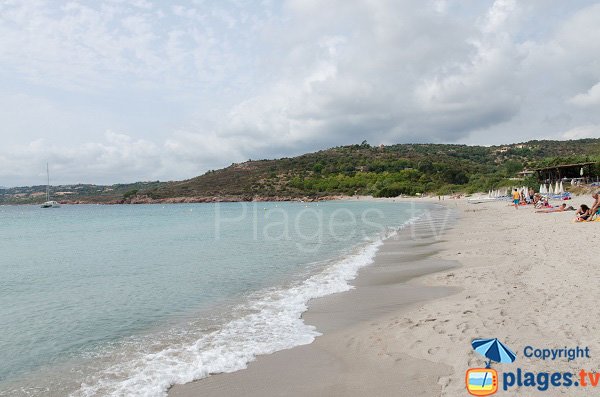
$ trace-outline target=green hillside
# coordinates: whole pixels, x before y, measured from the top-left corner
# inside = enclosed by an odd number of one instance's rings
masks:
[[[531,168],[545,165],[594,160],[600,160],[600,138],[566,141],[531,141],[525,143],[491,147],[441,144],[403,144],[375,147],[366,144],[338,147],[292,158],[250,161],[230,166],[189,180],[166,184],[144,193],[154,199],[197,196],[233,197],[243,200],[249,200],[255,197],[291,197],[365,194],[379,196],[413,195],[419,193],[441,193],[486,191],[495,187],[511,185],[515,182],[509,180],[525,167]]]
[[[275,199],[280,200],[304,197],[316,198],[335,195],[366,195],[381,196],[414,195],[419,193],[446,194],[460,192],[472,193],[515,184],[514,177],[524,168],[589,161],[600,161],[600,138],[565,141],[533,141],[517,144],[490,147],[443,144],[402,144],[374,147],[364,142],[359,145],[343,146],[290,158],[252,161],[236,164],[187,180],[175,182],[141,182],[108,186],[86,185],[56,186],[52,188],[53,198],[62,202],[81,203],[138,203],[164,201],[180,202],[191,201]],[[45,186],[0,189],[0,203],[18,204],[39,203],[45,200]],[[524,182],[534,186],[536,181],[532,179]],[[600,174],[596,167],[595,174]]]

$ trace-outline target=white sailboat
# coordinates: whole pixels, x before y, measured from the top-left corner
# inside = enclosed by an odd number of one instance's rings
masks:
[[[61,206],[58,202],[50,200],[50,188],[49,171],[49,167],[47,162],[47,181],[46,198],[46,202],[44,202],[41,206],[41,208],[58,208]]]

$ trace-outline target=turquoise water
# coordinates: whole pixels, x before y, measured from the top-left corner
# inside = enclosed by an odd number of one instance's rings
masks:
[[[369,264],[383,235],[423,212],[422,208],[406,203],[349,201],[318,203],[241,203],[117,206],[78,205],[46,210],[34,206],[0,207],[0,395],[163,395],[170,384],[192,381],[210,373],[241,369],[256,355],[311,342],[319,332],[301,322],[300,316],[310,298],[346,290],[359,267]]]

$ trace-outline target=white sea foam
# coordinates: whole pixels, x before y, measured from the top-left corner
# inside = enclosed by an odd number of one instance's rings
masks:
[[[355,278],[360,268],[370,264],[383,241],[383,237],[368,244],[355,253],[329,266],[319,273],[292,287],[266,291],[260,299],[252,299],[244,307],[245,315],[230,322],[219,329],[201,336],[193,343],[181,343],[150,353],[138,353],[123,362],[115,364],[95,375],[90,376],[78,391],[72,393],[72,397],[95,396],[166,396],[168,388],[175,384],[182,384],[206,377],[211,374],[237,371],[244,368],[259,355],[273,353],[277,351],[311,343],[320,334],[314,327],[303,322],[300,315],[307,310],[309,300],[352,289],[349,281]]]

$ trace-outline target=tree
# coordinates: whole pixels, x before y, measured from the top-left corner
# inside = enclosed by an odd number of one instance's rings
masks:
[[[128,199],[134,196],[138,193],[139,190],[137,189],[133,189],[124,193],[123,196],[124,199]]]

